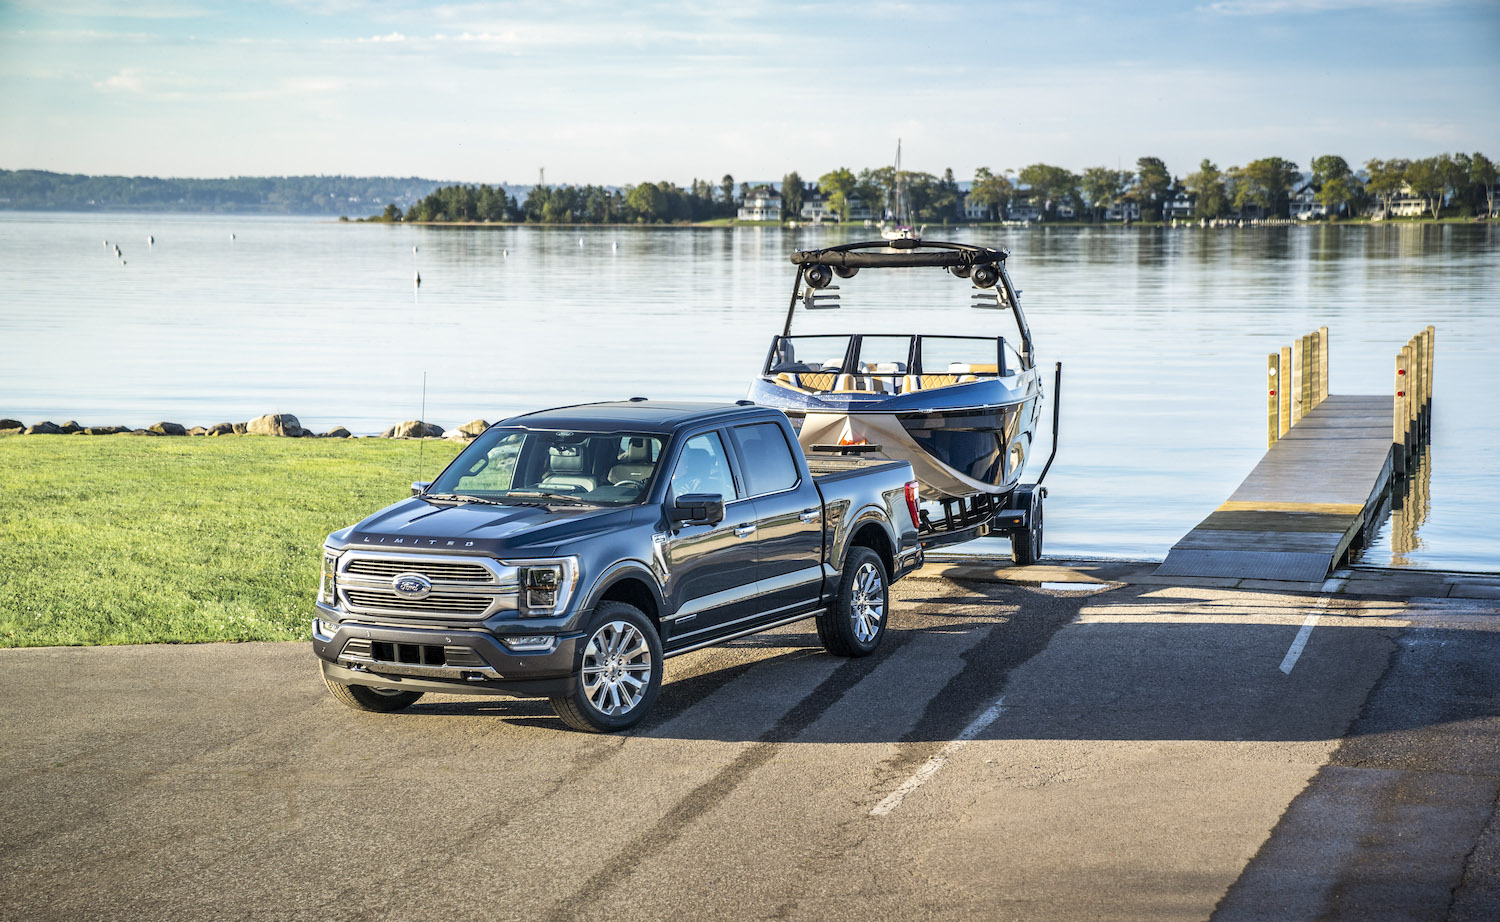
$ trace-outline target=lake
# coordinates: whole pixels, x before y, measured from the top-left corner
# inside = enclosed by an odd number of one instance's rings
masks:
[[[329,223],[306,219],[225,216],[0,214],[0,417],[140,426],[166,419],[192,426],[289,411],[317,432],[339,425],[367,434],[418,416],[447,427],[540,407],[637,395],[725,400],[742,397],[785,313],[793,275],[789,251],[865,238],[869,229],[444,228]],[[1361,552],[1361,563],[1457,570],[1500,570],[1500,530],[1489,507],[1500,487],[1500,236],[1492,225],[1378,226],[1227,229],[1010,228],[927,230],[927,237],[1006,247],[1043,367],[1064,362],[1060,451],[1049,478],[1047,554],[1160,559],[1175,541],[1227,497],[1265,451],[1265,356],[1323,324],[1330,329],[1330,392],[1389,394],[1395,351],[1427,323],[1437,327],[1433,443],[1405,514]],[[934,269],[867,273],[841,284],[845,308],[798,318],[797,332],[991,332],[1003,314],[968,309],[969,286]],[[994,552],[1009,543],[989,540],[967,547]]]

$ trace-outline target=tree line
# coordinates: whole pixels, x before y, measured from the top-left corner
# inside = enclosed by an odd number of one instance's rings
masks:
[[[388,201],[410,201],[421,198],[440,185],[439,181],[412,177],[290,176],[195,179],[84,175],[35,170],[0,170],[0,207],[21,210],[113,210],[335,215],[348,212],[352,203],[378,203]]]

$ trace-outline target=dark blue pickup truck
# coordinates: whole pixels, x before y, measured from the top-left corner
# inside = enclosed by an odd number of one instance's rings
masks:
[[[826,650],[841,656],[864,656],[876,650],[887,628],[890,584],[920,565],[917,486],[909,464],[833,456],[809,464],[786,417],[778,410],[742,404],[722,405],[634,400],[545,410],[500,421],[472,442],[433,482],[413,484],[413,495],[326,539],[312,643],[331,693],[352,708],[384,712],[401,710],[428,692],[547,697],[566,724],[588,732],[625,729],[640,720],[657,697],[664,658],[811,617]]]

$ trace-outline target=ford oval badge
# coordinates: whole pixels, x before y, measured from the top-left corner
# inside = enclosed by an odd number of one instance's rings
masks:
[[[406,573],[395,576],[392,580],[392,587],[396,594],[406,600],[416,601],[424,599],[430,594],[432,587],[431,581],[425,576],[415,573]]]

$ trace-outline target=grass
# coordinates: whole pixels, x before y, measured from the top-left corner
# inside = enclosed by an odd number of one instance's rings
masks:
[[[306,639],[308,635],[323,537],[409,494],[410,481],[431,478],[459,449],[448,441],[282,439],[250,436],[221,438],[36,435],[0,437],[0,647],[54,645]],[[418,478],[418,455],[424,459],[423,478]]]

